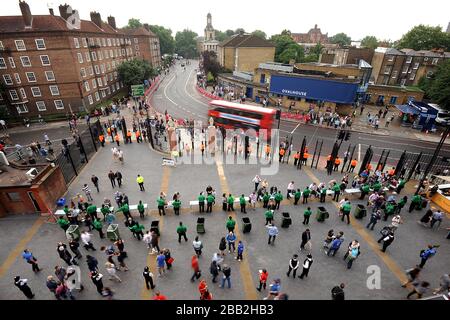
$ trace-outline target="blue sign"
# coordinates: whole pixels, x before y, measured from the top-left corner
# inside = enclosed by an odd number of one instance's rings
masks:
[[[347,104],[352,104],[355,100],[359,86],[358,82],[352,83],[340,82],[331,80],[296,77],[276,75],[272,75],[270,82],[270,92],[274,94],[279,94],[285,96],[304,98],[308,99]]]

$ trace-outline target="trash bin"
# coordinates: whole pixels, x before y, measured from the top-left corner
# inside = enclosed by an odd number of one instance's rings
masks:
[[[77,240],[79,239],[81,234],[80,235],[80,230],[78,225],[70,225],[66,231],[66,236],[68,240]]]
[[[205,233],[205,229],[204,225],[205,219],[203,217],[199,217],[197,220],[197,233],[201,234]]]
[[[252,225],[251,224],[250,219],[248,217],[244,217],[242,218],[243,224],[243,233],[249,233],[251,230]]]
[[[281,227],[284,228],[288,228],[292,223],[292,219],[291,221],[290,214],[287,212],[283,212],[282,214],[283,218],[282,216],[282,222]]]
[[[325,208],[323,207],[318,207],[317,217],[317,221],[320,222],[324,222],[325,220],[325,219],[329,218],[329,214]]]
[[[155,220],[151,222],[151,226],[150,231],[154,231],[158,236],[160,236],[159,227],[159,220]]]
[[[367,212],[365,206],[361,204],[358,204],[355,209],[354,215],[356,219],[361,219],[367,215]]]
[[[107,229],[106,234],[108,239],[112,241],[116,241],[121,238],[120,237],[120,236],[118,228],[118,224],[110,224]]]

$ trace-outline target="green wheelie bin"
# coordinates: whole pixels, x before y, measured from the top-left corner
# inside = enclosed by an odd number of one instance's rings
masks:
[[[110,224],[107,229],[107,238],[112,241],[116,241],[121,238],[120,237],[120,236],[118,228],[118,224]]]
[[[329,214],[327,210],[323,207],[318,207],[317,216],[317,221],[320,222],[324,222],[325,220],[329,218]]]
[[[364,218],[367,214],[367,211],[364,205],[360,204],[358,204],[355,209],[354,215],[356,219],[360,219]]]
[[[200,234],[204,234],[205,232],[205,228],[204,224],[205,222],[205,218],[201,217],[200,216],[197,220],[197,233]]]
[[[80,239],[81,233],[80,235],[80,230],[78,225],[70,225],[68,229],[66,231],[66,236],[68,240],[76,240]]]

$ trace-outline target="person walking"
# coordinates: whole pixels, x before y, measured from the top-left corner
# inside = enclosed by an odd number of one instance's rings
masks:
[[[92,271],[94,272],[90,272],[90,277],[93,283],[96,287],[97,291],[100,295],[102,295],[102,291],[104,287],[103,284],[103,280],[102,282],[103,275],[97,271]]]
[[[259,270],[259,287],[255,288],[259,291],[261,291],[264,287],[264,290],[266,290],[266,286],[268,277],[268,273],[266,269],[261,269],[263,270]]]
[[[367,229],[374,230],[374,227],[381,218],[381,210],[376,210],[371,213],[370,220],[366,227]]]
[[[334,192],[333,201],[339,202],[339,198],[341,189],[340,190],[340,185],[336,182],[332,188],[332,189]]]
[[[98,193],[99,191],[100,193],[99,189],[99,178],[93,174],[91,177],[91,181],[96,188]]]
[[[281,280],[279,279],[274,279],[270,285],[269,288],[269,292],[268,296],[263,300],[272,300],[276,298],[279,295],[281,291]]]
[[[73,264],[77,264],[75,260],[73,259],[71,254],[68,252],[66,244],[59,242],[57,245],[57,252],[60,258],[66,262],[69,266]]]
[[[122,185],[122,181],[123,177],[120,171],[117,171],[115,174],[115,178],[117,179],[118,187],[120,188]]]
[[[36,296],[33,293],[31,289],[28,285],[28,279],[22,278],[19,276],[15,276],[14,279],[14,284],[28,299],[32,299]]]
[[[298,277],[301,279],[305,278],[303,277],[308,277],[308,274],[310,269],[313,262],[312,255],[310,254],[309,253],[304,261],[303,265],[303,269],[302,274]]]
[[[115,189],[116,184],[115,179],[116,181],[116,176],[114,172],[111,169],[108,174],[108,177],[111,183],[113,189],[114,187]]]
[[[219,274],[219,270],[220,270],[219,266],[216,260],[213,260],[211,263],[210,268],[210,272],[213,277],[212,280],[213,283],[216,283],[217,281],[216,279]]]
[[[170,250],[167,248],[165,248],[162,250],[165,256],[165,260],[167,268],[167,270],[170,270],[172,267],[173,261],[174,263],[174,258],[172,258]]]
[[[243,260],[244,245],[242,241],[240,240],[239,240],[237,248],[237,255],[235,259],[239,261],[239,262]]]
[[[122,281],[119,276],[118,277],[116,273],[116,269],[115,265],[109,262],[106,262],[105,264],[105,268],[110,277],[109,279],[111,280],[115,280],[120,283]]]
[[[303,200],[302,204],[306,204],[308,203],[308,199],[311,193],[311,191],[308,186],[307,186],[303,192]]]
[[[335,256],[336,253],[339,249],[341,245],[344,241],[344,237],[343,234],[345,234],[341,231],[331,242],[329,250],[326,252],[327,256]]]
[[[155,287],[153,279],[153,274],[150,270],[148,266],[147,265],[144,269],[143,274],[144,279],[147,290],[154,289]]]
[[[295,188],[295,186],[294,181],[292,181],[288,184],[287,189],[286,198],[289,199],[290,199],[294,192]]]
[[[93,199],[91,195],[91,191],[86,183],[83,187],[82,190],[85,194],[88,201],[93,201]]]
[[[155,248],[157,253],[158,252],[161,251],[159,247],[159,242],[157,233],[155,231],[151,231],[151,246],[154,250]]]
[[[58,282],[53,278],[54,277],[50,275],[47,277],[46,286],[49,290],[49,291],[53,293],[58,300],[59,300],[59,298],[56,292],[57,286],[58,288]]]
[[[381,243],[383,240],[383,245],[381,250],[382,252],[386,252],[387,247],[390,245],[391,245],[395,238],[394,233],[395,232],[391,229],[390,228],[386,235],[383,235],[378,241],[378,243]]]
[[[163,252],[161,251],[159,251],[159,253],[156,258],[157,265],[157,269],[160,277],[165,273],[165,256]]]
[[[144,179],[139,173],[137,176],[136,182],[138,183],[140,190],[141,191],[145,191],[144,184]]]
[[[183,237],[187,243],[188,240],[186,235],[187,229],[187,227],[180,221],[176,231],[178,235],[178,242],[181,243],[181,238]]]
[[[198,257],[200,257],[202,253],[203,245],[201,241],[200,241],[198,236],[196,236],[193,242],[193,247],[195,252]]]
[[[436,248],[440,247],[437,245],[428,245],[428,248],[424,250],[421,250],[420,255],[421,261],[419,265],[419,267],[423,269],[425,263],[437,253]]]
[[[448,273],[444,274],[443,274],[440,279],[440,285],[438,288],[434,289],[433,293],[434,295],[438,294],[447,293],[448,295],[450,288],[450,277]]]
[[[92,224],[93,224],[94,229],[98,231],[99,233],[99,235],[101,239],[105,238],[102,228],[103,228],[103,224],[100,219],[95,219]]]
[[[228,251],[229,253],[233,252],[234,254],[235,250],[235,246],[236,236],[233,232],[234,231],[231,231],[227,234],[226,239],[228,246]],[[233,249],[231,252],[231,248]]]
[[[336,286],[331,289],[331,292],[332,300],[337,301],[341,301],[345,300],[345,295],[344,291],[345,285],[346,284],[342,283],[338,286]]]
[[[256,175],[252,181],[254,182],[255,190],[254,188],[255,193],[258,189],[258,187],[260,183],[263,180],[258,176],[260,175]]]
[[[344,260],[347,260],[347,268],[350,269],[351,269],[353,262],[359,257],[360,253],[360,245],[358,241],[356,239],[349,244],[347,253],[346,254],[344,257]]]
[[[90,272],[93,272],[98,271],[98,262],[96,258],[92,256],[88,255],[87,254],[86,259],[87,265]]]
[[[303,225],[309,225],[309,221],[311,214],[312,216],[312,211],[310,207],[308,207],[304,212],[304,218]]]
[[[215,198],[213,194],[208,194],[206,198],[207,206],[206,212],[208,213],[212,213],[212,208],[215,201]]]
[[[275,205],[276,203],[275,209],[278,210],[279,210],[281,202],[283,199],[283,194],[282,196],[281,191],[277,191],[279,192],[275,195]]]
[[[287,277],[291,277],[290,276],[291,271],[293,271],[293,277],[295,280],[296,276],[297,270],[299,266],[298,254],[294,254],[292,258],[290,259],[289,264],[289,268],[287,273]]]
[[[278,228],[274,225],[271,223],[270,223],[265,227],[268,228],[268,243],[269,245],[272,244],[274,245],[276,238],[278,234]]]
[[[242,213],[247,213],[246,210],[246,201],[245,196],[243,193],[239,199],[241,211],[240,209],[241,214]]]
[[[82,254],[80,253],[79,248],[80,245],[78,241],[74,239],[73,239],[69,241],[69,247],[74,254],[75,256],[75,258],[80,259],[82,258]]]
[[[301,189],[297,189],[297,190],[294,194],[294,205],[298,205],[298,201],[300,200],[302,194],[300,190]]]
[[[229,217],[226,223],[226,227],[229,232],[234,232],[235,227],[236,223],[235,219],[234,221],[232,217],[233,216],[229,216]]]
[[[305,246],[309,241],[310,243],[311,238],[310,229],[306,229],[302,234],[301,239],[302,237],[302,240],[300,246],[300,251],[302,251],[305,247]]]
[[[41,267],[40,269],[37,260],[32,253],[32,252],[27,249],[25,249],[22,254],[22,258],[28,263],[31,264],[33,273],[34,272],[37,272],[42,271]]]
[[[164,215],[165,217],[165,209],[166,201],[164,197],[160,195],[157,201],[158,212],[160,216]]]
[[[274,216],[274,211],[272,210],[268,210],[265,212],[266,224],[265,223],[266,227],[268,224],[272,224],[272,223]]]
[[[229,265],[225,264],[222,269],[223,276],[222,278],[222,282],[220,286],[220,288],[224,288],[225,286],[225,282],[227,282],[229,290],[231,287],[231,268]]]
[[[422,298],[423,294],[424,294],[429,290],[430,284],[430,283],[426,281],[422,281],[415,286],[414,287],[412,291],[407,295],[407,299],[411,299],[409,298],[416,294],[418,299]]]
[[[225,253],[227,245],[226,237],[222,237],[219,244],[219,248],[221,256],[225,256]]]
[[[227,199],[228,209],[228,211],[234,211],[234,198],[230,193]]]
[[[91,241],[92,234],[88,233],[87,231],[83,231],[81,235],[81,239],[84,247],[87,251],[89,250],[96,251],[96,250],[93,245]]]
[[[347,224],[350,224],[350,217],[351,209],[351,205],[349,201],[346,201],[342,207],[342,217],[341,221],[344,221],[344,218],[347,217]]]
[[[406,288],[408,284],[411,284],[416,285],[419,283],[419,279],[421,270],[421,268],[415,267],[415,268],[408,269],[406,273],[408,277],[408,281],[401,286],[404,288]]]
[[[191,266],[193,270],[193,274],[190,280],[191,280],[192,283],[193,281],[194,283],[195,279],[199,279],[201,276],[201,271],[199,265],[199,263],[197,255],[193,255],[191,259]]]

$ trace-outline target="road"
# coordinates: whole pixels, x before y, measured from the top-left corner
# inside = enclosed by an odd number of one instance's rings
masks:
[[[190,65],[186,66],[186,71],[178,64],[173,68],[170,74],[166,76],[157,92],[152,99],[152,105],[158,110],[162,112],[166,110],[176,118],[184,118],[200,120],[207,123],[208,100],[198,93],[195,88],[196,72],[199,64],[195,61]],[[349,145],[356,146],[355,157],[362,160],[368,147],[371,146],[374,152],[373,162],[378,161],[384,149],[390,151],[388,160],[388,164],[395,164],[399,159],[405,149],[407,152],[433,154],[436,147],[437,143],[398,137],[376,135],[357,132],[352,132],[349,141],[344,141],[339,152],[342,155]],[[306,137],[310,152],[312,154],[317,140],[323,140],[322,156],[331,153],[336,138],[337,130],[330,128],[326,128],[300,124],[294,122],[282,120],[280,124],[280,137],[292,135],[293,139],[294,149],[300,149],[302,143],[303,137]],[[446,156],[450,156],[450,146],[445,144],[441,151],[441,155]]]

